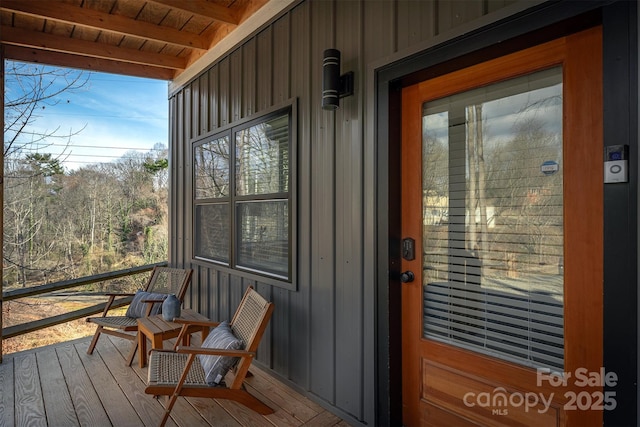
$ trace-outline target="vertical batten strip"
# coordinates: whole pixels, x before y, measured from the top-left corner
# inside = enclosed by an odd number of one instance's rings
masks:
[[[0,122],[2,123],[3,135],[3,142],[4,140],[4,96],[5,92],[4,88],[5,84],[4,53],[4,45],[0,45],[0,83],[2,84],[3,90],[0,96],[1,104],[2,106],[0,110]],[[2,363],[3,351],[3,336],[2,332],[3,326],[3,285],[4,281],[3,272],[3,268],[0,268],[0,363]],[[4,149],[0,151],[0,159],[3,166],[0,172],[0,206],[4,206]],[[3,230],[4,221],[3,214],[4,208],[0,212],[0,230]],[[3,245],[0,245],[0,259],[4,261]]]

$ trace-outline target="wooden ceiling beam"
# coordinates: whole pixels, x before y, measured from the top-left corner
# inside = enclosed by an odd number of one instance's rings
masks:
[[[237,25],[239,24],[239,19],[229,8],[205,1],[166,0],[148,0],[151,2],[164,5],[179,10],[230,24]]]
[[[183,47],[204,50],[208,49],[209,43],[206,38],[196,34],[189,34],[170,27],[164,27],[122,16],[105,13],[100,11],[59,2],[46,1],[3,0],[0,4],[0,10],[63,22],[68,24],[77,25],[103,31],[107,31],[127,36],[132,36],[171,44]]]
[[[3,25],[0,29],[2,36],[2,44],[19,46],[79,55],[144,65],[149,65],[178,70],[186,69],[186,60],[180,57],[164,55],[158,53],[146,52],[88,41],[10,27]]]
[[[78,69],[97,72],[102,72],[146,78],[162,80],[172,80],[175,76],[175,71],[170,69],[110,60],[61,53],[17,46],[5,45],[4,48],[4,59],[47,65]]]

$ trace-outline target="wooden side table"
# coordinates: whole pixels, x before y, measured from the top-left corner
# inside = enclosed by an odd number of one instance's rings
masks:
[[[141,368],[145,366],[147,362],[147,338],[152,342],[152,349],[162,349],[164,341],[178,336],[182,327],[181,324],[163,320],[162,315],[156,315],[152,316],[139,318],[138,322],[139,364]],[[196,325],[189,325],[183,344],[188,345],[192,333],[201,332],[202,336],[202,341],[204,341],[209,332],[209,328]],[[207,317],[189,309],[182,309],[180,319],[200,321],[210,321]]]

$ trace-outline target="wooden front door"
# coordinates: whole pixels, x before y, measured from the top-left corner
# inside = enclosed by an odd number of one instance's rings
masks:
[[[602,393],[604,382],[615,383],[615,373],[605,373],[602,367],[603,196],[602,61],[601,28],[594,28],[407,87],[402,92],[402,241],[403,381],[403,416],[405,425],[462,426],[468,425],[575,426],[602,425],[602,412],[615,406],[615,395]]]

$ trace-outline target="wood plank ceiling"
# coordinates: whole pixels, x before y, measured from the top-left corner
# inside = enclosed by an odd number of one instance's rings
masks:
[[[176,78],[191,64],[219,42],[269,0],[0,0],[0,41],[7,59],[150,78],[169,80]]]

